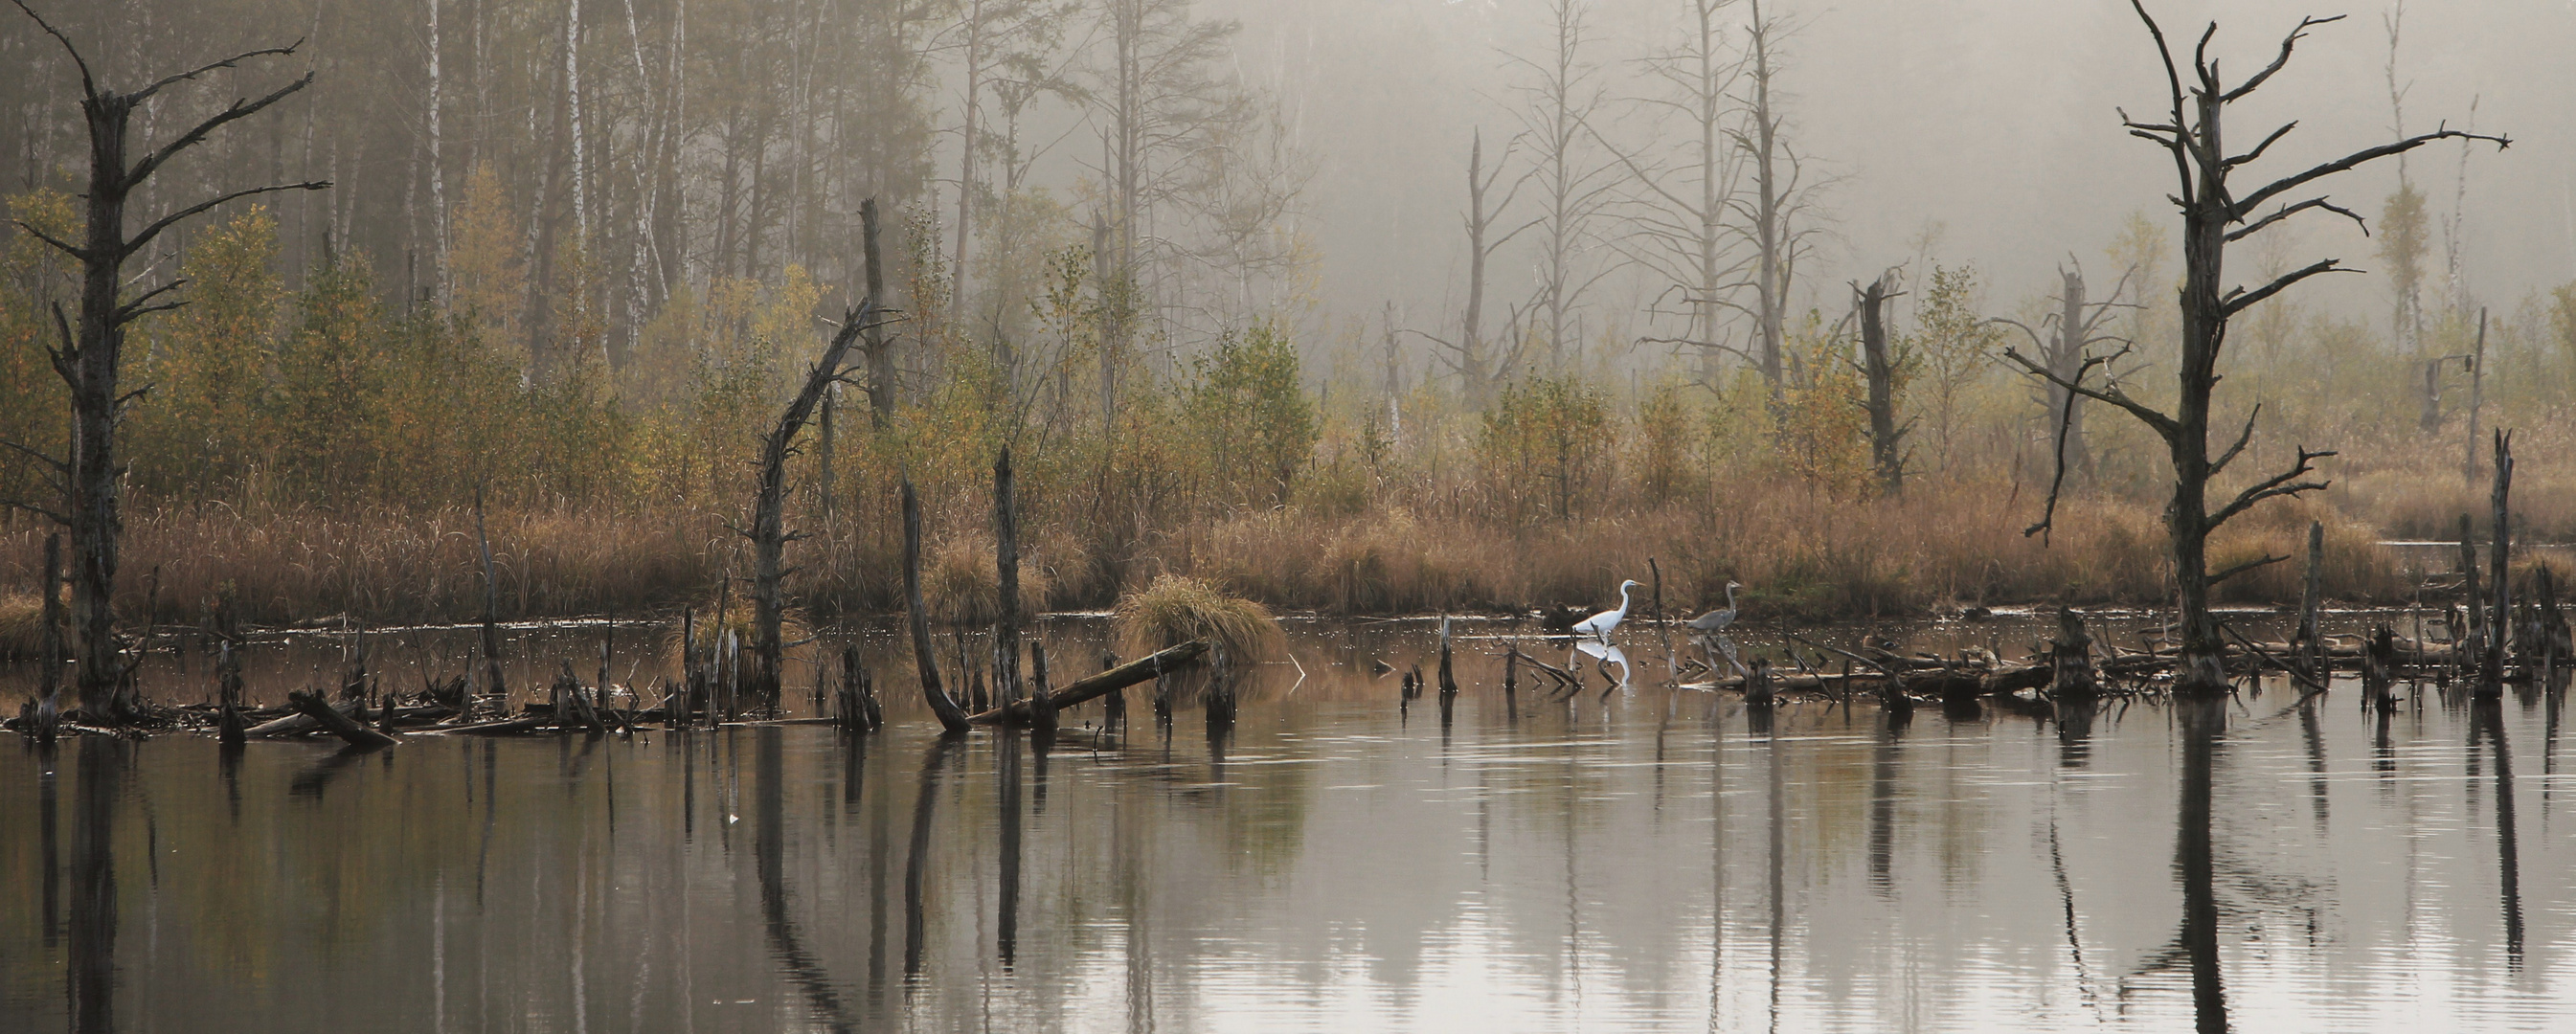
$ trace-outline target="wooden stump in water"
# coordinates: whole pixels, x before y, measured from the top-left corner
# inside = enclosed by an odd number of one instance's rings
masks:
[[[1770,661],[1766,658],[1758,658],[1752,664],[1744,684],[1745,701],[1748,706],[1769,709],[1775,702],[1775,693]]]
[[[2396,652],[2393,632],[2386,624],[2380,624],[2365,644],[2361,672],[2366,708],[2375,708],[2384,714],[2394,708],[2392,690],[2395,674]]]
[[[2099,696],[2099,686],[2091,652],[2092,642],[2081,616],[2071,607],[2061,607],[2058,615],[2059,633],[2050,650],[2051,678],[2050,694],[2052,699],[2064,701],[2091,700]]]
[[[1044,750],[1044,745],[1052,742],[1059,722],[1059,714],[1051,694],[1045,649],[1042,642],[1030,641],[1029,646],[1029,679],[1031,694],[1029,701],[1030,725],[1040,750]]]

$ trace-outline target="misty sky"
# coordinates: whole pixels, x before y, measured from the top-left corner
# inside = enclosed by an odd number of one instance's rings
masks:
[[[2171,226],[2172,165],[2160,150],[2119,130],[2114,106],[2152,115],[2162,103],[2162,74],[2137,18],[2121,0],[1983,0],[1973,3],[1805,0],[1778,8],[1800,24],[1783,78],[1795,137],[1839,180],[1824,201],[1836,232],[1806,275],[1800,305],[1841,306],[1845,281],[1906,260],[1929,221],[1942,225],[1938,256],[1985,272],[1988,308],[2000,311],[2054,286],[2050,270],[2071,255],[2097,271],[2124,217],[2140,209]],[[1376,317],[1387,300],[1414,326],[1452,322],[1464,293],[1463,170],[1472,128],[1494,140],[1513,131],[1507,52],[1535,53],[1544,42],[1541,0],[1206,0],[1203,13],[1240,19],[1242,72],[1281,93],[1318,168],[1308,194],[1308,228],[1322,248],[1325,305],[1333,318]],[[2416,0],[2407,7],[2398,59],[2409,132],[2468,123],[2515,138],[2512,150],[2470,157],[2463,254],[2466,277],[2479,298],[2509,312],[2530,290],[2576,279],[2576,239],[2566,127],[2576,100],[2576,5],[2563,0]],[[2216,49],[2232,79],[2260,68],[2301,14],[2353,16],[2314,31],[2287,72],[2238,109],[2231,137],[2247,145],[2288,117],[2301,126],[2252,172],[2282,174],[2389,138],[2386,7],[2321,0],[2162,0],[2149,8],[2186,47],[2213,14],[2223,16]],[[1684,8],[1678,0],[1596,0],[1594,55],[1614,96],[1644,90],[1632,62],[1671,38]],[[2438,279],[2461,151],[2447,142],[2416,151],[2412,171],[2437,220],[2429,265]],[[2350,222],[2303,216],[2290,258],[2339,257],[2369,269],[2375,248]],[[2304,290],[2301,301],[2386,325],[2385,278],[2350,276]],[[2393,163],[2331,182],[2336,199],[2374,217],[2396,180]],[[1527,251],[1497,260],[1495,291],[1504,300],[1525,296],[1532,281]],[[1641,284],[1610,284],[1594,301],[1603,311],[1635,307]],[[2254,276],[2252,252],[2238,249],[2233,270]]]

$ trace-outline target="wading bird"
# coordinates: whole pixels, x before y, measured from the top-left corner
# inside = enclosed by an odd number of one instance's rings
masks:
[[[1631,589],[1643,586],[1633,579],[1624,581],[1619,588],[1623,603],[1615,610],[1602,612],[1575,624],[1571,630],[1577,634],[1595,636],[1606,642],[1607,636],[1621,624],[1630,606],[1629,594]]]
[[[1739,612],[1735,594],[1742,586],[1737,582],[1730,580],[1725,587],[1728,606],[1720,610],[1715,610],[1692,619],[1686,623],[1693,633],[1704,635],[1726,628],[1734,622]]]

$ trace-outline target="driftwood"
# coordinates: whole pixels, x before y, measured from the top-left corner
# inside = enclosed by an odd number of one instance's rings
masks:
[[[298,691],[289,694],[290,701],[300,713],[353,747],[370,750],[393,746],[397,741],[392,737],[358,723],[347,714],[333,707],[318,694]]]
[[[1204,640],[1193,640],[1074,682],[1049,694],[1048,705],[1058,712],[1135,684],[1184,669],[1199,660],[1210,648]],[[1031,720],[1030,702],[1026,700],[1007,704],[961,719],[972,724],[1024,724]]]

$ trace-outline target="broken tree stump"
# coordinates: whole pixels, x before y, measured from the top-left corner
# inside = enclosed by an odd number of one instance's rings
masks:
[[[2051,683],[2050,692],[2052,699],[2068,701],[2089,701],[2099,697],[2100,689],[2091,654],[2092,642],[2080,614],[2071,607],[2061,607],[2058,615],[2059,633],[2050,650]]]

